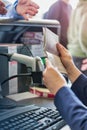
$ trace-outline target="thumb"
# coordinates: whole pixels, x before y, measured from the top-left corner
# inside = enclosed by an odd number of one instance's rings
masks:
[[[52,67],[52,63],[46,58],[46,66],[47,68]]]
[[[67,50],[62,44],[58,43],[56,45],[57,51],[58,51],[60,56],[66,55],[64,54],[68,52]]]

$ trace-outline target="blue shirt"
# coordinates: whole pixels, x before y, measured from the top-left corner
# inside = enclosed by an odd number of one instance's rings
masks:
[[[86,97],[87,93],[86,93],[87,91],[83,91],[87,89],[87,77],[83,75],[80,75],[79,77],[72,86],[72,90],[69,88],[65,86],[58,91],[55,96],[54,102],[56,107],[63,117],[67,123],[71,128],[73,130],[87,130],[87,107],[78,99],[83,99],[81,100],[85,103],[87,103],[87,99]],[[75,93],[73,92],[75,89]],[[78,95],[79,93],[79,97]]]
[[[7,13],[4,15],[0,15],[0,17],[5,17],[17,19],[23,19],[23,17],[19,15],[16,11],[16,6],[18,2],[18,0],[16,0],[13,4],[9,2],[6,0],[2,1],[4,2],[7,10]]]

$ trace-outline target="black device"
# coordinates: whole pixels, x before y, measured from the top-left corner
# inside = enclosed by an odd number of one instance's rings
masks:
[[[44,57],[42,58],[46,57],[46,54],[44,52],[44,40],[45,40],[43,36],[43,28],[50,27],[55,27],[57,30],[60,26],[60,25],[58,21],[54,20],[41,20],[29,19],[29,21],[24,20],[10,19],[7,18],[3,19],[4,18],[0,19],[0,53],[9,53],[8,49],[11,44],[12,47],[15,43],[17,46],[17,50],[16,48],[17,53],[18,53],[34,57],[37,56]],[[10,75],[11,77],[10,72],[14,74],[13,71],[14,70],[18,71],[16,72],[17,74],[22,73],[26,73],[27,71],[26,66],[22,64],[18,63],[18,68],[14,69],[11,69],[13,68],[8,66],[13,64],[9,64],[7,58],[5,57],[0,56],[0,68],[3,68],[0,71],[0,82],[5,81],[3,80],[7,79]],[[17,84],[18,86],[17,88],[15,87],[17,90],[13,92],[10,93],[13,93],[27,91],[29,86],[30,80],[30,78],[26,76],[27,77],[19,77],[15,83],[18,82]],[[5,85],[4,83],[3,91],[3,95],[5,95],[9,94],[9,88],[7,87],[12,86],[13,88],[13,82],[12,85],[11,84],[10,86],[8,81]],[[34,33],[35,37],[29,39],[29,43],[26,42],[26,39],[28,38],[24,37],[24,36],[26,32],[30,33],[30,37],[32,33],[33,35]],[[32,39],[35,38],[34,40]],[[39,34],[40,32],[40,36]],[[41,46],[40,44],[41,42]],[[2,65],[3,63],[3,67]],[[29,44],[30,43],[32,44]]]
[[[29,105],[29,106],[14,108],[16,109],[9,110],[6,112],[0,113],[0,129],[7,130],[12,130],[10,129],[19,130],[60,130],[64,125],[65,127],[66,123],[61,116],[57,110],[53,110],[49,108],[41,107],[34,105]]]
[[[3,90],[0,91],[0,101],[1,105],[0,106],[0,129],[4,129],[3,130],[7,129],[11,130],[10,129],[26,130],[24,129],[33,130],[52,130],[50,129],[58,130],[63,127],[66,123],[65,122],[61,116],[58,111],[54,110],[48,108],[40,107],[33,105],[34,104],[24,107],[18,107],[17,102],[15,102],[15,101],[5,97],[5,95],[7,95],[9,91],[8,86],[9,86],[7,81],[4,88],[3,86]],[[22,41],[23,36],[24,32],[28,31],[33,32],[41,32],[42,34],[42,28],[45,27],[53,27],[57,28],[60,27],[59,23],[56,21],[44,20],[38,21],[31,20],[29,21],[22,21],[24,20],[14,21],[16,20],[11,21],[7,20],[8,21],[2,19],[1,21],[0,19],[0,43],[4,44],[2,45],[9,44],[20,44],[19,46],[23,45],[20,50],[20,47],[16,48],[18,53],[34,57],[36,53],[33,53],[32,49],[32,45],[28,46],[28,44],[25,44],[25,41]],[[0,68],[2,68],[0,72],[1,76],[0,77],[1,78],[0,81],[1,82],[7,79],[9,75],[8,70],[8,65],[9,65],[8,61],[6,57],[3,57],[1,61],[1,66]],[[22,92],[25,91],[26,89],[26,79],[22,78],[20,81],[18,92]],[[26,67],[25,65],[21,65],[19,64],[18,68],[18,72],[21,73],[25,73],[27,68]],[[33,71],[32,76],[35,79],[32,81],[37,82],[35,76],[36,72],[35,74]],[[7,48],[3,48],[6,49],[3,51],[8,53]],[[43,58],[45,57],[43,55],[39,55]],[[3,52],[2,49],[0,51]],[[29,85],[28,81],[27,84],[28,85]],[[20,87],[21,85],[24,87]],[[3,62],[3,67],[2,65]],[[42,75],[41,72],[40,74]],[[25,90],[23,89],[24,88],[25,88]],[[29,79],[28,80],[29,82]]]
[[[27,73],[27,69],[25,65],[15,61],[9,61],[7,57],[5,55],[4,57],[4,53],[15,53],[13,52],[19,53],[23,53],[21,52],[25,50],[23,50],[23,45],[21,44],[0,44],[0,83],[1,83],[8,78],[14,75],[22,74]],[[1,95],[5,95],[3,96],[10,94],[21,92],[26,91],[29,89],[27,85],[29,84],[29,80],[28,82],[29,77],[25,76],[24,78],[24,76],[20,76],[19,78],[17,77],[11,80],[9,80],[5,83],[3,84],[2,89],[3,94]],[[3,55],[1,55],[2,53]]]
[[[1,89],[0,94],[1,94],[0,97],[1,97],[0,100],[0,108],[4,108],[15,107],[16,104],[15,101],[13,101],[5,97],[3,93],[3,85],[7,82],[8,82],[12,79],[19,77],[28,76],[32,78],[31,82],[37,85],[40,84],[42,84],[42,72],[44,68],[43,62],[42,61],[40,57],[33,57],[29,56],[31,57],[22,54],[14,53],[10,54],[6,53],[0,53],[0,55],[5,56],[6,56],[9,61],[18,61],[16,62],[21,63],[27,66],[25,67],[28,69],[29,73],[24,74],[14,75],[8,78],[2,82],[1,81],[0,91]]]

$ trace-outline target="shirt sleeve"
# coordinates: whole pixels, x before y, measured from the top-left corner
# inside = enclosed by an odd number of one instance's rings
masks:
[[[59,90],[55,96],[54,102],[56,107],[62,116],[65,120],[68,125],[69,125],[72,130],[87,130],[87,110],[86,105],[85,107],[82,103],[76,96],[70,88],[64,86],[64,87]]]
[[[17,13],[14,5],[12,5],[8,10],[7,14],[5,15],[8,17],[16,19],[22,19],[24,18]]]
[[[82,73],[74,83],[73,83],[71,88],[78,98],[87,106],[87,76],[86,76],[83,74]]]
[[[19,15],[16,11],[16,7],[18,3],[18,0],[16,0],[13,4],[9,3],[6,7],[7,11],[6,15],[2,15],[2,17],[7,17],[17,19],[23,19],[23,17]]]

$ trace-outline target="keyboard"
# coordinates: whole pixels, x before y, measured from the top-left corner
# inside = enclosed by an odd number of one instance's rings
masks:
[[[66,123],[61,116],[57,110],[54,110],[49,108],[41,107],[34,105],[28,105],[30,106],[18,107],[11,109],[6,110],[8,111],[2,112],[0,114],[0,130],[60,130],[64,125],[65,127]]]

